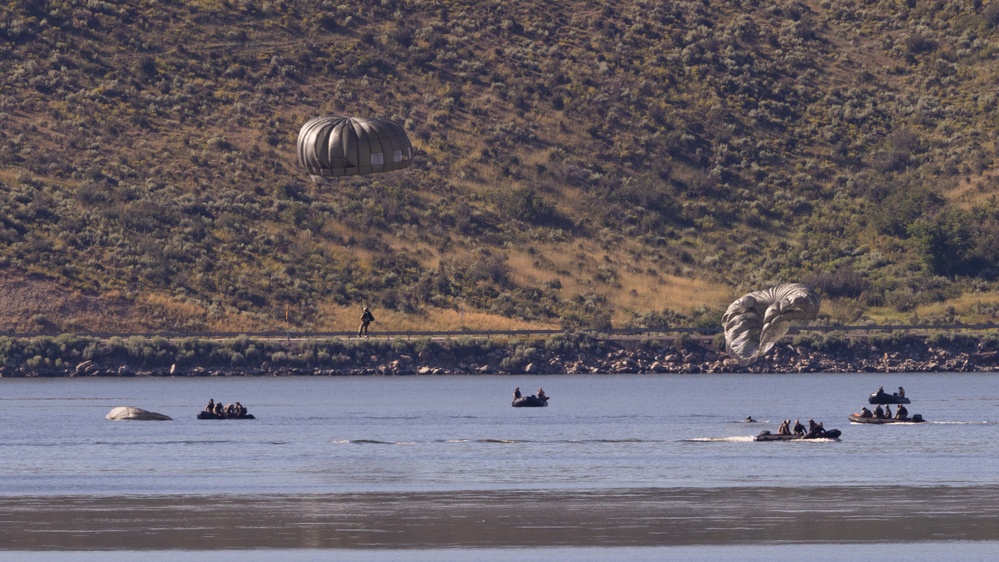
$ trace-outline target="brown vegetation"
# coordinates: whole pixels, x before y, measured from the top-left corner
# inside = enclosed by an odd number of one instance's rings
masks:
[[[348,330],[361,304],[370,304],[399,325],[449,326],[459,324],[590,327],[714,322],[733,295],[779,281],[811,280],[830,303],[824,322],[867,322],[942,306],[966,321],[995,320],[995,306],[963,306],[969,294],[994,292],[999,267],[995,190],[997,3],[972,0],[945,2],[757,0],[589,3],[578,0],[560,2],[361,0],[339,2],[210,0],[121,3],[99,0],[15,0],[0,7],[0,299],[12,304],[0,325],[6,331],[173,330],[319,329]],[[312,184],[295,161],[295,134],[307,118],[326,113],[392,118],[405,126],[416,148],[415,165],[404,172]]]

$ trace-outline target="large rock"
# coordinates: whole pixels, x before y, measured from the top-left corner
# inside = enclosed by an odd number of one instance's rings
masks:
[[[106,420],[153,420],[157,421],[168,420],[173,420],[168,416],[138,408],[125,406],[121,406],[112,409],[106,416]]]

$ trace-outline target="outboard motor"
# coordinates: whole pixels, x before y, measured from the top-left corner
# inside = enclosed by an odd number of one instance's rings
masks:
[[[921,414],[914,414],[911,418],[913,422],[923,422],[923,418]]]

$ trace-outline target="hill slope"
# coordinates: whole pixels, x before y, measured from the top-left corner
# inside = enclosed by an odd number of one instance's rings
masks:
[[[728,300],[744,291],[787,279],[808,282],[822,290],[829,322],[854,322],[896,316],[995,318],[997,95],[998,3],[861,1],[606,2],[426,1],[265,2],[213,1],[136,2],[16,0],[0,8],[0,257],[5,298],[18,299],[25,282],[51,291],[0,322],[6,330],[192,329],[343,328],[369,303],[382,323],[407,327],[590,326],[716,322]],[[310,117],[327,113],[392,118],[405,126],[415,146],[415,165],[406,171],[313,184],[294,159],[297,129]],[[114,303],[122,312],[102,319],[86,313],[95,300]]]

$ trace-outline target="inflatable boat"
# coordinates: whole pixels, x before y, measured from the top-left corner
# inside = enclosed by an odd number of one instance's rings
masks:
[[[921,423],[925,422],[921,414],[915,414],[912,416],[904,419],[886,418],[864,417],[857,414],[849,414],[848,419],[852,422],[857,423],[876,424]]]
[[[869,404],[879,404],[883,405],[898,404],[910,404],[911,402],[909,399],[896,393],[889,394],[884,392],[876,392],[871,394],[868,400]]]
[[[827,430],[813,437],[774,434],[769,431],[764,431],[754,437],[754,441],[783,441],[800,440],[823,439],[838,439],[841,435],[841,431],[837,429],[830,429],[832,430]]]
[[[255,419],[255,416],[251,414],[233,415],[218,415],[214,413],[202,410],[204,411],[199,412],[196,418],[202,420],[209,419]]]
[[[540,398],[535,395],[528,396],[523,396],[519,398],[515,398],[512,403],[512,407],[544,407],[548,405],[549,396],[547,396]]]

